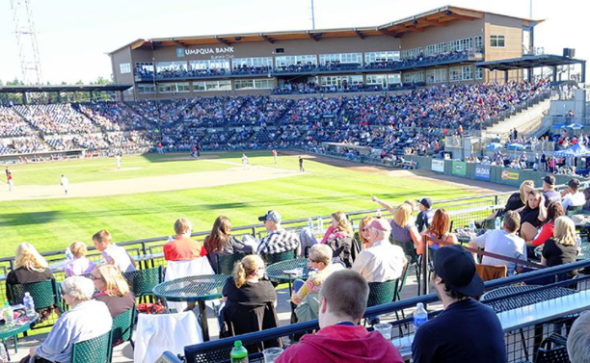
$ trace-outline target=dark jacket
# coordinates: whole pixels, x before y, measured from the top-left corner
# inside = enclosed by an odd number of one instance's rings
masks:
[[[21,267],[11,271],[7,276],[6,281],[7,288],[6,291],[8,300],[12,301],[14,297],[10,293],[11,291],[8,287],[8,285],[16,285],[30,283],[40,282],[50,280],[54,278],[52,273],[48,268],[41,272],[31,271],[24,267]]]
[[[358,242],[352,237],[339,237],[327,240],[327,245],[330,246],[333,251],[333,257],[336,258],[337,257],[345,264],[346,268],[351,268],[354,261],[357,257],[360,252],[360,248]]]
[[[227,298],[225,306],[221,311],[221,316],[222,324],[220,338],[255,332],[278,327],[278,319],[274,305],[277,299],[274,287],[268,280],[262,280],[257,283],[247,283],[238,289],[232,277],[229,277],[223,289],[223,296]],[[282,341],[279,339],[273,339],[262,343],[245,346],[249,353],[260,352],[264,349],[271,347],[282,346]]]
[[[206,256],[212,268],[216,274],[220,273],[217,268],[217,256],[224,256],[233,254],[237,252],[243,252],[247,253],[252,251],[251,247],[245,245],[233,236],[230,236],[230,238],[224,246],[223,252],[217,251],[210,251],[207,248],[207,244],[206,239],[204,245],[207,250],[207,254]]]

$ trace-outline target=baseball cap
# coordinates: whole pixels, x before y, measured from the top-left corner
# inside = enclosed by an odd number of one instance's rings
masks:
[[[428,209],[430,209],[431,208],[433,203],[432,202],[431,198],[425,197],[427,198],[423,198],[418,202]]]
[[[263,216],[258,217],[258,220],[262,222],[269,221],[276,222],[274,223],[279,223],[282,221],[282,217],[281,216],[277,211],[271,210],[270,210]]]
[[[571,188],[575,188],[577,189],[580,185],[580,181],[577,179],[572,179],[568,182],[568,186],[573,187]]]
[[[442,278],[447,285],[463,295],[470,296],[480,296],[484,290],[484,281],[477,275],[475,262],[472,255],[460,245],[450,245],[438,250],[434,257],[434,270],[436,274]]]
[[[369,226],[370,227],[376,229],[380,231],[387,232],[391,231],[391,226],[386,220],[382,219],[374,219]]]
[[[548,184],[549,185],[555,185],[556,180],[554,176],[550,175],[546,175],[542,180],[544,182]]]

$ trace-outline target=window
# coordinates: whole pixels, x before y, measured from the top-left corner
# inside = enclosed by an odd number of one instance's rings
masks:
[[[159,93],[183,93],[190,92],[189,86],[189,82],[180,82],[178,83],[162,83],[158,84],[158,89]]]
[[[355,85],[359,84],[363,82],[363,77],[359,75],[360,76],[325,76],[321,77],[321,86],[329,87],[330,86],[342,87],[345,84],[350,85]]]
[[[265,67],[273,68],[273,61],[272,57],[257,57],[253,58],[236,58],[232,60],[232,68],[241,67],[258,67],[256,68]]]
[[[276,57],[276,67],[284,67],[292,65],[301,65],[310,64],[317,65],[317,55],[298,55],[296,56],[284,56]]]
[[[193,88],[194,92],[218,91],[231,91],[231,81],[227,80],[220,81],[215,81],[197,82],[193,82]]]
[[[474,38],[474,42],[476,51],[483,51],[483,36],[477,36]]]
[[[462,69],[462,80],[473,80],[473,73],[472,66],[463,66]]]
[[[131,72],[131,68],[130,63],[121,63],[120,66],[120,73],[122,74],[126,74]]]
[[[404,73],[403,77],[404,81],[404,83],[411,83],[424,82],[425,74],[425,72],[421,71],[419,72],[412,72]]]
[[[422,47],[418,48],[415,48],[401,51],[401,58],[404,59],[412,59],[417,58],[420,56],[424,54],[424,48],[420,48]]]
[[[504,47],[505,45],[505,36],[503,35],[491,35],[490,38],[490,46],[493,47]]]
[[[183,82],[179,83],[176,83],[176,91],[179,92],[190,92],[189,85],[189,83],[187,82]]]
[[[381,51],[379,52],[369,52],[365,53],[365,64],[369,64],[377,62],[398,61],[400,60],[400,51]]]
[[[182,76],[187,70],[187,62],[183,61],[175,61],[173,62],[160,62],[156,63],[156,71],[159,76],[167,77]]]
[[[341,53],[337,54],[320,54],[320,64],[325,65],[328,63],[352,64],[362,64],[362,53]]]
[[[476,79],[480,80],[483,79],[483,68],[479,67],[476,67]]]
[[[259,89],[271,89],[275,87],[275,81],[274,77],[269,79],[262,79],[240,80],[234,80],[234,86],[236,90]]]
[[[449,78],[451,82],[457,82],[462,80],[462,67],[454,67],[449,69]]]
[[[196,71],[211,70],[218,70],[222,69],[229,70],[230,68],[230,63],[228,59],[216,59],[212,60],[197,60],[189,61],[189,68],[191,71],[196,70]]]
[[[387,74],[371,75],[367,75],[366,77],[366,81],[367,85],[376,85],[386,87],[392,84],[396,84],[401,82],[401,78],[399,73],[395,73],[397,74]]]
[[[154,88],[153,84],[138,84],[138,90],[139,94],[151,94],[155,93],[155,86]]]
[[[429,83],[442,83],[446,82],[447,78],[447,69],[445,68],[437,68],[435,69],[431,69],[426,71],[426,82]]]

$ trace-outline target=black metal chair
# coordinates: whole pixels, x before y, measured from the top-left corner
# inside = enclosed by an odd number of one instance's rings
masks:
[[[234,266],[236,262],[240,261],[245,255],[245,254],[237,252],[236,253],[227,255],[217,255],[216,257],[217,269],[217,273],[220,274],[231,275]]]
[[[264,254],[261,256],[264,261],[269,265],[274,264],[278,262],[295,259],[295,250],[290,250],[292,251],[286,251],[281,253],[271,254]]]
[[[141,298],[145,296],[153,296],[152,289],[163,281],[163,274],[162,267],[158,267],[156,268],[144,269],[138,270],[131,272],[124,273],[125,278],[129,284],[131,290],[136,298]]]

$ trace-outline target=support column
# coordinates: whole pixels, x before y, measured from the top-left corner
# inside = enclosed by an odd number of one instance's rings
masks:
[[[28,104],[27,92],[26,94],[26,92],[22,92],[22,96],[23,104],[26,104],[24,105]]]
[[[586,83],[586,61],[583,61],[581,64],[581,83]]]
[[[504,77],[505,83],[508,83],[509,77],[509,72],[510,71],[506,70],[504,72]]]
[[[528,68],[528,82],[531,82],[532,84],[533,78],[533,73],[534,69],[532,68]]]
[[[90,98],[90,102],[93,102],[94,98],[94,94],[92,90],[90,91],[89,92]]]
[[[553,82],[557,82],[557,67],[555,66],[552,67],[553,73]]]
[[[61,103],[61,94],[58,90],[56,93],[57,97],[56,96],[57,102],[57,103]]]

